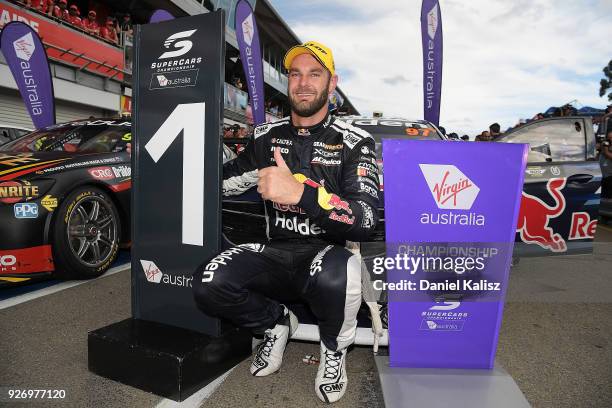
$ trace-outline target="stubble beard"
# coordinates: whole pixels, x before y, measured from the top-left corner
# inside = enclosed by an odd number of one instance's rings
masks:
[[[292,94],[288,91],[288,97],[291,108],[294,113],[301,117],[309,117],[320,111],[328,102],[329,95],[328,91],[331,78],[329,78],[327,83],[323,90],[317,96],[312,102],[299,102],[295,100]],[[296,93],[305,90],[297,88]]]

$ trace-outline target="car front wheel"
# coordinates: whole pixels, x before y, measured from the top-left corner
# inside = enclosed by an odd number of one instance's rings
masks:
[[[115,260],[118,254],[120,231],[119,215],[115,206],[108,194],[97,188],[88,186],[79,188],[70,193],[58,208],[54,223],[53,238],[52,246],[55,265],[55,276],[64,279],[89,279],[103,274]]]

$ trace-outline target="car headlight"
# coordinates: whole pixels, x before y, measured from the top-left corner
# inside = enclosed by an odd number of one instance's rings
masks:
[[[0,203],[9,204],[32,201],[42,197],[47,192],[48,192],[55,183],[55,180],[51,179],[38,179],[33,181],[21,180],[15,180],[0,182]]]

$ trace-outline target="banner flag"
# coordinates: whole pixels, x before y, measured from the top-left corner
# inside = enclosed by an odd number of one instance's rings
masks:
[[[244,71],[254,119],[254,126],[265,123],[265,108],[264,91],[263,68],[259,41],[257,27],[254,14],[250,4],[244,0],[240,0],[236,6],[236,14],[235,29]]]
[[[165,21],[174,20],[172,19],[176,18],[167,11],[162,9],[158,9],[154,11],[149,20],[149,23],[155,23]]]
[[[390,366],[442,368],[492,368],[500,329],[522,191],[527,149],[526,144],[494,143],[452,143],[436,141],[390,140],[383,140],[386,234],[386,256],[384,260],[388,286]]]
[[[0,47],[14,78],[33,123],[36,129],[55,124],[55,109],[53,83],[46,51],[37,33],[28,25],[22,22],[12,22],[5,25],[0,34]]]
[[[438,127],[439,123],[441,96],[442,75],[443,57],[443,41],[441,12],[438,0],[423,0],[422,4],[421,15],[422,46],[423,50],[423,82],[424,104],[424,119],[433,123]]]

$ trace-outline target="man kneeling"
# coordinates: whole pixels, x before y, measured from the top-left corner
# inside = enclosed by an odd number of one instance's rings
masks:
[[[194,276],[194,295],[199,308],[207,314],[227,319],[237,326],[250,328],[255,336],[263,339],[257,350],[250,369],[253,376],[266,376],[279,370],[287,342],[298,326],[297,318],[282,302],[301,300],[306,302],[318,320],[321,340],[321,360],[315,383],[315,392],[322,401],[335,402],[343,396],[347,387],[346,348],[354,342],[357,322],[356,318],[361,302],[361,271],[359,258],[344,247],[347,240],[364,241],[376,227],[379,187],[374,140],[368,133],[330,116],[328,109],[328,96],[335,90],[337,79],[331,50],[317,42],[308,42],[290,49],[285,56],[284,65],[288,72],[288,94],[292,115],[276,122],[258,126],[254,130],[254,139],[238,157],[224,165],[223,195],[240,194],[255,185],[265,201],[268,242],[264,244],[244,244],[228,249],[198,268]]]

